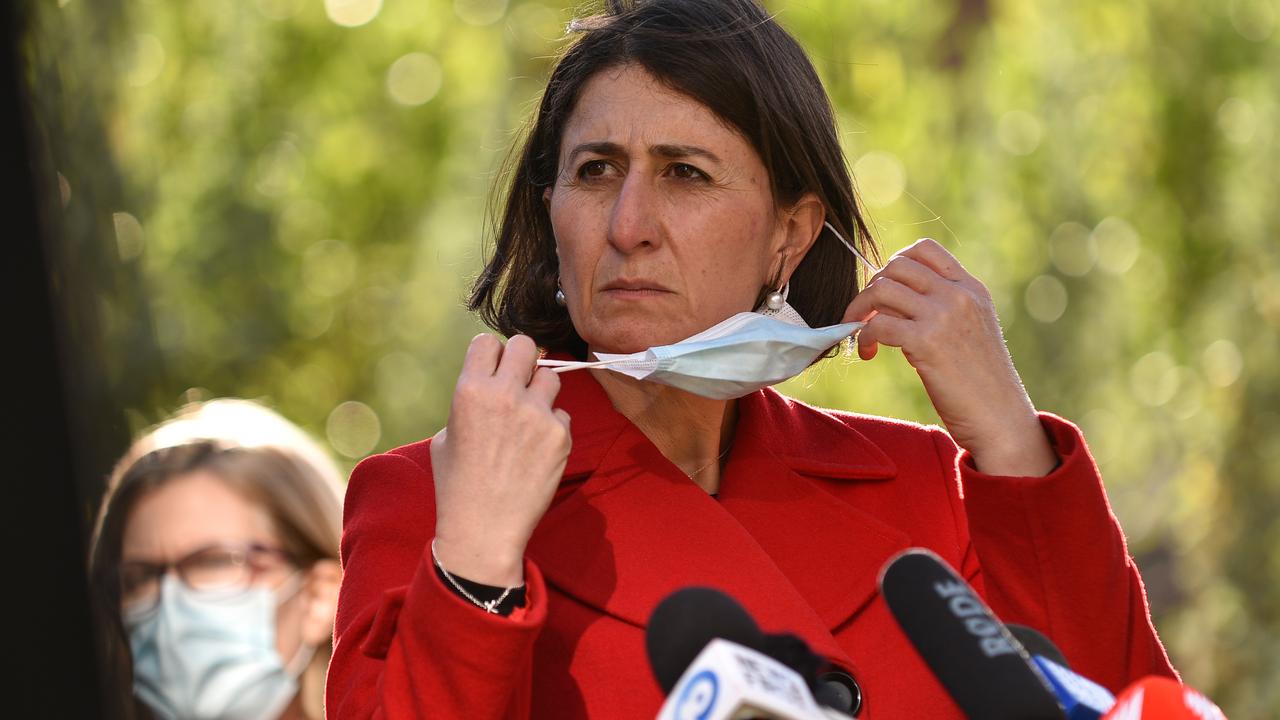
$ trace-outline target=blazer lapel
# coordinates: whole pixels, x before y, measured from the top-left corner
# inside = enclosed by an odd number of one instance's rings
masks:
[[[690,585],[716,587],[741,602],[766,631],[794,631],[830,660],[851,669],[853,665],[831,633],[874,596],[876,575],[886,558],[908,545],[906,536],[847,505],[795,470],[791,458],[770,447],[769,429],[791,412],[779,395],[756,393],[741,401],[738,434],[722,480],[720,500],[709,496],[663,456],[648,438],[614,409],[598,383],[584,372],[565,376],[557,404],[571,414],[574,446],[565,472],[566,484],[530,540],[527,554],[538,563],[550,585],[588,605],[638,627],[645,627],[653,608],[671,592]],[[845,475],[849,479],[882,479],[893,476],[892,463],[868,441],[850,443],[849,427],[822,428],[840,441],[815,459],[804,443],[791,443],[810,464],[799,463],[807,473]],[[849,463],[829,460],[842,451],[849,452]],[[783,427],[807,425],[792,418]],[[818,445],[831,438],[805,438]]]
[[[806,475],[842,480],[880,480],[892,477],[894,469],[882,452],[850,427],[822,427],[822,421],[838,422],[805,406],[804,411],[821,417],[807,418],[806,429],[797,431],[795,419],[783,423],[761,415],[778,403],[757,393],[741,403],[736,445],[740,446],[721,481],[720,503],[765,552],[822,619],[824,626],[834,631],[876,596],[879,570],[896,553],[911,546],[907,534],[863,512],[833,494]],[[823,432],[831,434],[831,444],[820,452],[815,448],[798,463],[808,472],[801,474],[778,453],[777,445],[782,444],[793,454],[803,442],[820,443]],[[796,436],[798,431],[807,435],[802,443]],[[842,452],[849,460],[839,462]]]
[[[909,536],[856,509],[794,471],[765,448],[754,445],[737,459],[741,465],[726,472],[721,489],[721,504],[762,548],[821,618],[825,627],[835,630],[876,596],[879,571],[894,554],[911,546]]]

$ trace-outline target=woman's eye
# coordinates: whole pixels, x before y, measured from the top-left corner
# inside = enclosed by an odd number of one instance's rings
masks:
[[[603,160],[592,160],[582,165],[579,170],[579,177],[586,178],[596,178],[601,177],[608,171],[608,163]]]
[[[706,175],[693,166],[685,163],[677,163],[672,165],[670,171],[673,176],[682,179],[706,179]]]

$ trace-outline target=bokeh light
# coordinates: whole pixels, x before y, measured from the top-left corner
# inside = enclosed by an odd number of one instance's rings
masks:
[[[1053,275],[1041,275],[1031,281],[1026,289],[1025,302],[1028,313],[1036,320],[1043,323],[1052,323],[1061,318],[1068,306],[1068,292],[1063,282]]]
[[[129,261],[138,258],[144,250],[145,242],[143,227],[136,217],[127,212],[117,212],[112,214],[118,258],[123,261]]]
[[[59,197],[61,205],[64,209],[69,205],[72,195],[72,190],[69,182],[63,174],[59,172],[57,176],[59,192]]]
[[[346,401],[335,407],[329,415],[326,425],[326,436],[331,446],[340,453],[349,458],[360,458],[366,455],[376,446],[381,435],[381,425],[377,413],[366,404],[356,401]]]
[[[1050,256],[1055,267],[1064,274],[1074,276],[1085,276],[1094,266],[1098,258],[1097,242],[1093,233],[1085,226],[1076,222],[1068,222],[1060,225],[1055,229],[1049,239],[1050,247]]]
[[[1104,219],[1094,228],[1093,237],[1096,248],[1098,265],[1103,269],[1114,274],[1123,274],[1133,267],[1138,258],[1141,248],[1139,236],[1130,224],[1120,218],[1110,217]]]
[[[364,25],[372,21],[380,12],[383,4],[382,0],[324,0],[324,6],[327,15],[332,22],[345,27],[356,27]]]
[[[998,123],[997,134],[1001,147],[1011,154],[1021,156],[1029,155],[1039,147],[1043,134],[1042,124],[1034,115],[1024,111],[1016,110],[1003,114]]]
[[[163,46],[158,38],[150,34],[140,34],[134,37],[132,54],[126,78],[129,84],[136,87],[147,85],[156,79],[164,68],[166,58]]]
[[[441,87],[443,76],[440,64],[431,55],[419,52],[407,54],[397,59],[390,67],[387,74],[387,90],[392,99],[399,104],[407,106],[419,106],[433,99]]]
[[[854,165],[853,172],[859,183],[859,189],[866,204],[873,208],[883,208],[893,204],[902,196],[906,186],[906,172],[901,160],[891,153],[882,151],[872,151],[860,157]]]
[[[1249,142],[1255,135],[1257,120],[1256,113],[1251,103],[1239,97],[1230,97],[1219,106],[1217,113],[1217,122],[1226,138],[1235,144],[1243,145]]]
[[[1155,351],[1142,356],[1131,368],[1131,386],[1134,396],[1144,404],[1154,407],[1162,406],[1170,401],[1178,390],[1180,377],[1179,369],[1171,357],[1165,352]]]
[[[454,8],[457,15],[463,22],[477,26],[483,26],[495,23],[503,17],[507,10],[508,0],[454,0]]]
[[[1251,41],[1259,43],[1267,41],[1274,31],[1280,11],[1277,11],[1275,3],[1268,0],[1229,0],[1229,15],[1232,25],[1241,36]]]
[[[1238,347],[1231,339],[1217,339],[1208,345],[1203,352],[1202,360],[1206,377],[1211,384],[1218,387],[1229,387],[1238,380],[1243,370],[1243,358]]]
[[[312,245],[304,253],[302,268],[302,286],[307,292],[323,297],[334,297],[344,292],[352,285],[357,274],[358,258],[347,243],[337,239],[326,239]]]

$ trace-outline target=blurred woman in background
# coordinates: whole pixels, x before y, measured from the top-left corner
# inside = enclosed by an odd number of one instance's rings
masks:
[[[206,718],[321,718],[323,682],[331,650],[332,621],[341,574],[337,559],[341,517],[338,470],[322,449],[293,424],[259,404],[240,400],[217,400],[189,407],[140,438],[123,457],[112,476],[95,532],[90,563],[90,582],[104,646],[103,659],[115,712],[125,717]]]

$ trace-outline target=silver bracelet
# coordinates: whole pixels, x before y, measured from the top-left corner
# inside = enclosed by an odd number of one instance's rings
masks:
[[[433,538],[430,544],[433,562],[452,586],[465,598],[477,606],[492,614],[498,614],[497,606],[501,604],[515,588],[507,587],[498,598],[486,602],[482,602],[460,585],[439,560],[435,546],[435,539]]]

